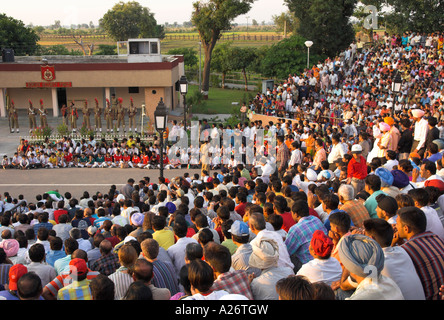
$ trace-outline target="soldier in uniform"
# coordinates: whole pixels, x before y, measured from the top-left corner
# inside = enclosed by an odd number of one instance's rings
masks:
[[[135,120],[136,115],[137,113],[137,109],[134,105],[133,100],[132,98],[129,99],[131,100],[130,105],[128,110],[129,122],[129,131],[131,132],[133,127],[134,127],[134,131],[137,132],[137,126]]]
[[[88,103],[86,99],[84,102],[84,105],[82,109],[83,119],[83,126],[89,129],[91,128],[90,121],[90,111],[88,107]]]
[[[28,113],[29,122],[30,132],[34,129],[36,128],[36,111],[32,104],[31,100],[29,100],[29,104]]]
[[[124,133],[126,131],[125,124],[125,109],[123,106],[123,100],[124,99],[120,98],[118,100],[119,103],[117,111],[117,132],[119,132],[121,125],[123,128]]]
[[[109,99],[106,99],[107,104],[106,102],[105,115],[105,119],[107,123],[107,132],[113,132],[113,114],[112,107],[111,107]]]
[[[40,107],[38,111],[39,111],[40,122],[40,126],[43,128],[45,128],[48,126],[47,119],[47,111],[44,106],[43,101],[43,99],[40,99]]]
[[[95,122],[95,129],[96,131],[100,130],[100,132],[102,131],[101,118],[101,113],[102,111],[99,105],[99,102],[97,98],[95,98],[94,118]]]
[[[64,125],[67,125],[67,119],[69,112],[69,110],[67,106],[65,105],[67,104],[63,104],[61,110],[62,116],[62,120]]]
[[[79,117],[77,108],[75,105],[74,101],[71,102],[70,113],[70,119],[72,131],[75,132],[77,128],[77,123],[78,117]]]
[[[111,105],[113,120],[117,120],[118,112],[117,113],[118,102],[116,97],[115,94],[112,94],[111,101]]]
[[[15,109],[15,105],[13,100],[11,100],[11,104],[8,110],[9,117],[10,121],[10,125],[11,133],[13,133],[15,128],[17,133],[19,133],[19,129],[18,116],[17,110]]]

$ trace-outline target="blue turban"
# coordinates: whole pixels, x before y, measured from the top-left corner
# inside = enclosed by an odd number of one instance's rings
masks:
[[[340,260],[344,267],[352,273],[364,278],[368,276],[379,276],[384,267],[384,253],[380,245],[376,241],[369,237],[361,234],[352,234],[342,238],[338,244],[338,251]],[[375,268],[378,274],[372,274]]]
[[[380,167],[375,170],[375,174],[380,177],[381,181],[385,183],[390,186],[394,183],[393,182],[394,178],[392,174],[388,169],[381,167]]]

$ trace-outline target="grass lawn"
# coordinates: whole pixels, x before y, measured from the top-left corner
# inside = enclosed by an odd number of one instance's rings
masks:
[[[192,106],[192,113],[197,114],[231,114],[233,109],[240,109],[242,101],[246,101],[248,104],[249,99],[253,98],[256,92],[249,91],[247,92],[243,90],[233,89],[210,88],[208,100],[203,100],[201,104]],[[199,90],[198,85],[190,85],[188,95],[191,95]],[[239,104],[232,104],[237,103]]]

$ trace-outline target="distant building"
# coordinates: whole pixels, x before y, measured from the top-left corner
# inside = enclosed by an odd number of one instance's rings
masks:
[[[96,97],[103,108],[108,98],[111,102],[112,93],[118,98],[122,98],[124,106],[129,107],[131,97],[136,105],[140,110],[142,103],[146,105],[146,115],[153,119],[154,111],[161,97],[169,110],[174,110],[179,104],[180,96],[177,90],[177,84],[180,78],[184,73],[184,63],[183,56],[166,56],[160,54],[160,39],[131,39],[124,42],[118,42],[118,56],[56,56],[34,57],[18,57],[0,62],[0,116],[7,117],[6,110],[7,104],[12,99],[17,109],[27,109],[29,105],[28,100],[31,100],[35,108],[39,108],[39,100],[43,99],[45,107],[52,110],[54,117],[61,116],[60,110],[64,104],[69,105],[73,100],[79,109],[83,106],[83,102],[87,100],[90,108],[94,107]]]

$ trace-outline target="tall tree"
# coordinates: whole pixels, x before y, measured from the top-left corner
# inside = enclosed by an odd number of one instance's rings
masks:
[[[229,60],[233,70],[237,70],[241,71],[243,76],[244,82],[244,87],[245,91],[248,91],[248,86],[247,71],[252,63],[256,57],[256,53],[254,48],[250,47],[233,47],[230,51]]]
[[[210,73],[212,54],[217,42],[221,38],[222,31],[231,29],[231,24],[234,19],[240,15],[246,14],[250,11],[251,7],[255,0],[208,0],[206,1],[198,1],[193,3],[194,10],[191,19],[194,25],[198,30],[205,57],[202,84],[202,91],[205,98],[208,98],[208,94],[210,82]]]
[[[151,13],[149,9],[141,6],[138,2],[132,1],[125,3],[121,1],[115,5],[106,13],[100,21],[100,24],[108,35],[116,41],[124,41],[130,38],[141,38],[158,37],[162,38],[164,35],[163,27],[158,25],[153,13]]]
[[[334,56],[339,52],[349,46],[354,39],[355,34],[350,18],[353,14],[357,0],[284,0],[290,10],[299,20],[298,34],[305,38],[314,42],[313,46],[310,50],[330,56]]]
[[[387,16],[387,25],[396,32],[412,31],[417,32],[424,32],[428,33],[437,31],[442,32],[444,29],[444,2],[440,0],[386,0],[391,9],[390,12]]]
[[[38,42],[40,38],[38,34],[31,28],[27,28],[23,22],[7,16],[4,14],[0,14],[0,48],[10,48],[14,50],[15,55],[20,56],[28,55],[32,55],[36,53],[38,48]]]
[[[225,81],[227,73],[233,69],[230,63],[230,54],[232,42],[228,41],[221,44],[216,45],[214,49],[211,64],[211,68],[218,72],[222,73],[221,80],[222,84],[221,85],[222,89],[225,89]]]

